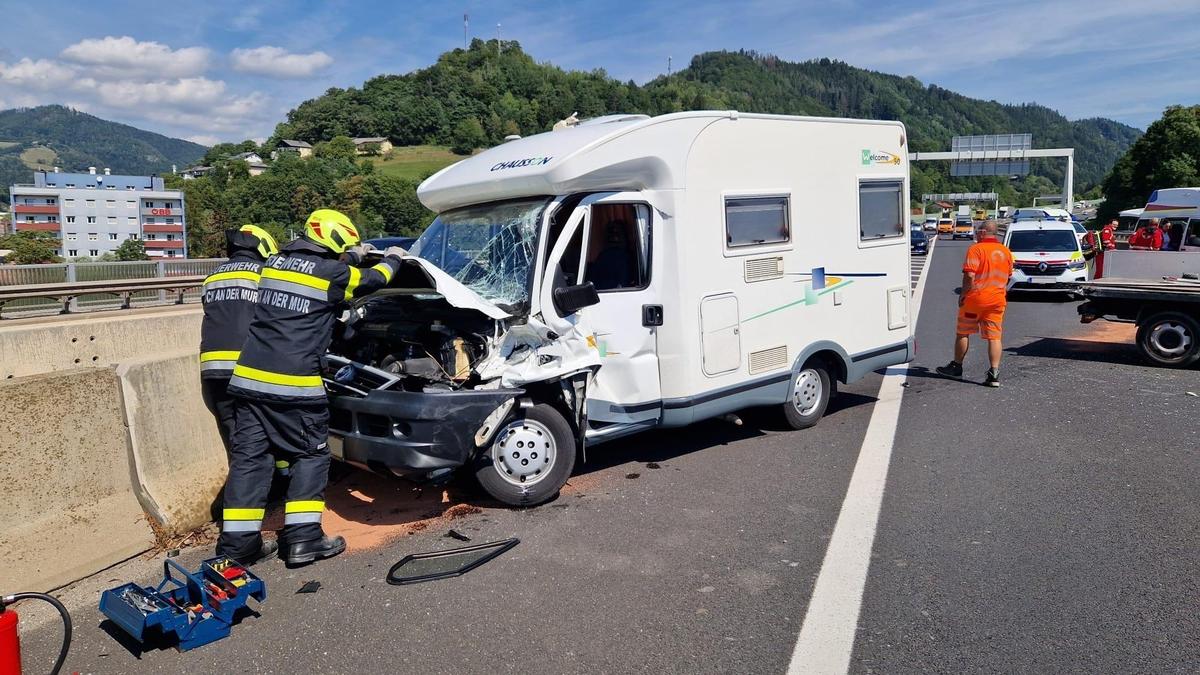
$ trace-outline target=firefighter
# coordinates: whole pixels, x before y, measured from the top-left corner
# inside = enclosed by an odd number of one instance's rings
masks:
[[[385,286],[399,269],[404,249],[388,247],[381,262],[368,269],[357,268],[367,253],[350,218],[332,209],[319,209],[307,219],[303,236],[287,245],[267,260],[262,269],[256,308],[227,390],[236,398],[229,474],[225,487],[222,531],[217,544],[217,553],[247,562],[270,554],[270,545],[262,541],[261,528],[274,457],[289,458],[292,467],[286,499],[281,556],[288,565],[301,565],[340,554],[346,547],[343,537],[326,537],[321,525],[330,455],[327,443],[329,410],[320,372],[320,359],[331,341],[336,317],[349,300]]]
[[[228,260],[205,279],[202,290],[204,316],[201,327],[200,360],[202,398],[206,406],[216,419],[220,436],[228,454],[233,425],[233,398],[227,394],[226,389],[244,340],[255,307],[261,268],[264,261],[279,250],[272,235],[261,228],[248,224],[225,233]]]

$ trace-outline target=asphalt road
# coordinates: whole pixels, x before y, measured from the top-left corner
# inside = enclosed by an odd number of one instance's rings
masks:
[[[398,534],[390,541],[352,539],[352,553],[305,569],[286,570],[277,560],[257,566],[271,592],[259,614],[245,617],[226,640],[184,654],[158,645],[144,651],[116,639],[95,609],[96,589],[137,574],[145,581],[158,560],[141,560],[66,593],[76,604],[76,640],[67,669],[82,672],[429,672],[433,673],[780,672],[786,670],[872,414],[881,378],[877,374],[844,389],[817,428],[789,433],[768,415],[746,415],[743,427],[717,421],[600,446],[556,502],[520,512],[489,506],[465,484],[404,499],[403,508],[389,506],[407,489],[351,475],[330,487],[329,502],[344,523]],[[905,390],[850,666],[852,672],[1194,672],[1200,657],[1198,430],[1200,374],[1143,367],[1119,328],[1078,325],[1072,302],[1014,298],[1008,313],[1002,389],[978,387],[986,366],[978,348],[967,359],[968,383],[938,379],[928,371],[950,358],[958,271],[967,242],[939,241],[931,258],[918,329],[920,351]],[[450,527],[480,542],[518,536],[517,548],[463,577],[411,586],[388,586],[383,580],[389,566],[407,553],[451,548]],[[49,623],[25,634],[26,668],[54,652],[58,629]],[[480,504],[483,512],[426,519],[457,500]],[[294,592],[309,579],[323,584],[314,595]],[[192,564],[206,552],[196,548],[182,556]]]

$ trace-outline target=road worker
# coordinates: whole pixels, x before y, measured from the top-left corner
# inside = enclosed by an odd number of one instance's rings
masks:
[[[970,335],[978,332],[987,343],[990,366],[983,384],[992,387],[1000,387],[999,369],[1002,352],[1002,325],[1006,304],[1007,285],[1013,271],[1014,263],[1011,251],[996,239],[997,227],[995,221],[988,221],[975,231],[977,242],[968,249],[963,267],[962,287],[960,293],[954,358],[948,365],[936,367],[937,372],[948,377],[961,378],[963,373],[962,365],[968,351]]]
[[[245,562],[270,554],[271,545],[262,542],[261,527],[274,457],[284,457],[292,463],[279,553],[288,565],[301,565],[340,554],[346,547],[343,537],[326,537],[321,524],[330,458],[327,442],[329,411],[320,371],[320,360],[332,338],[336,317],[348,301],[385,286],[399,270],[404,249],[388,247],[381,262],[366,270],[358,267],[367,253],[356,228],[346,215],[330,209],[315,210],[306,222],[303,236],[287,245],[263,264],[254,315],[227,391],[236,398],[229,474],[225,487],[222,530],[216,552]]]

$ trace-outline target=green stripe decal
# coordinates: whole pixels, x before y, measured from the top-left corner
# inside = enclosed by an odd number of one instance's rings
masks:
[[[774,313],[801,304],[815,304],[815,298],[836,290],[840,289],[854,282],[852,279],[847,279],[821,290],[821,291],[814,293],[810,287],[806,291],[806,297],[766,311],[743,320],[743,323],[751,321]]]

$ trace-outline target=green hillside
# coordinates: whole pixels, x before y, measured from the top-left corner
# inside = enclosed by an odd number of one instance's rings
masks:
[[[205,155],[205,146],[108,121],[57,105],[0,111],[0,185],[31,182],[33,168],[50,168],[56,164],[64,170],[85,170],[90,166],[111,168],[114,173],[127,174],[163,173],[170,171],[172,165],[185,166]],[[3,189],[0,200],[7,200],[7,189]]]
[[[475,41],[470,48],[444,53],[433,66],[403,75],[383,75],[367,81],[361,88],[334,89],[295,108],[271,139],[298,138],[315,143],[337,135],[389,137],[396,145],[451,145],[461,127],[479,124],[488,145],[498,143],[509,133],[531,134],[547,130],[556,121],[576,112],[583,118],[616,112],[658,114],[693,109],[738,109],[743,111],[867,118],[900,119],[907,124],[914,150],[947,149],[953,135],[1022,132],[1033,133],[1035,147],[1076,147],[1076,188],[1081,192],[1095,186],[1141,132],[1124,124],[1102,119],[1071,121],[1047,107],[1032,104],[1012,105],[974,99],[910,78],[874,72],[826,59],[794,63],[750,52],[712,52],[696,56],[685,70],[641,85],[609,78],[604,71],[570,71],[534,61],[516,42]],[[1006,179],[951,180],[944,165],[916,169],[913,192],[995,188],[1015,192]],[[1045,160],[1035,165],[1036,172],[1055,182],[1061,179],[1061,166]],[[1048,181],[1028,181],[1032,193],[1047,187]]]

